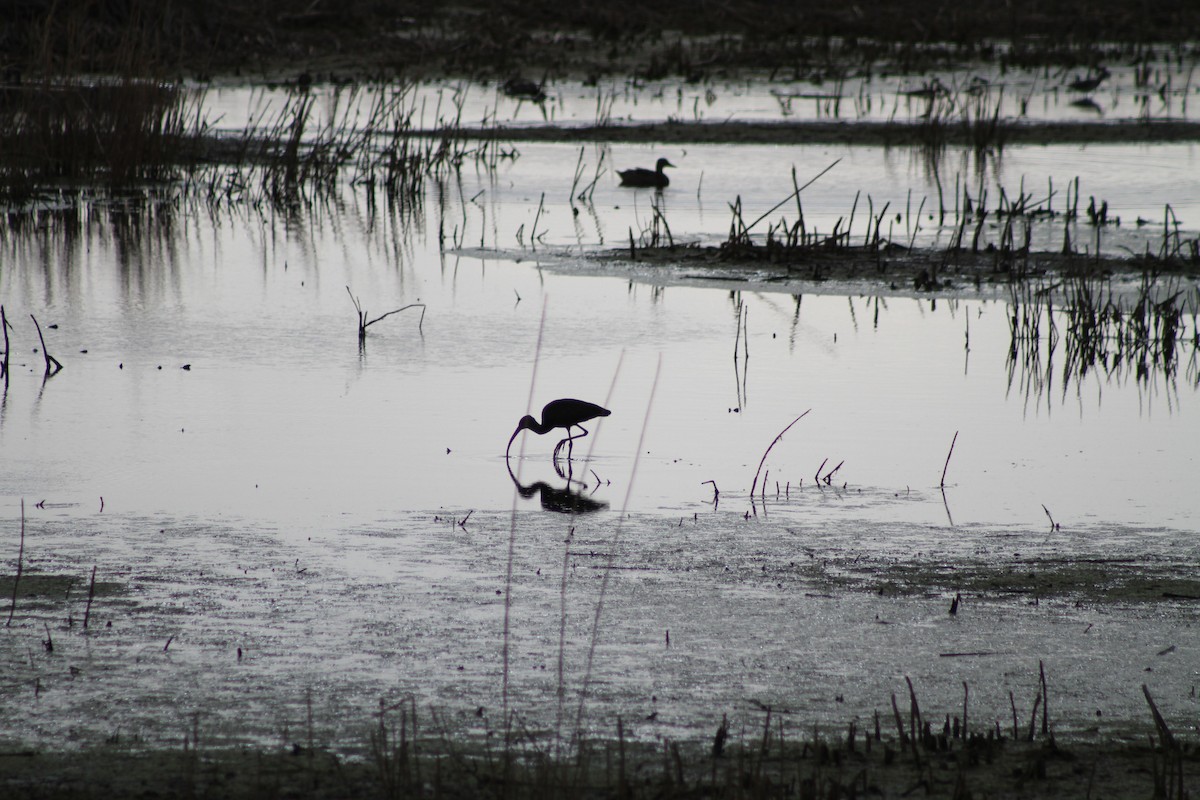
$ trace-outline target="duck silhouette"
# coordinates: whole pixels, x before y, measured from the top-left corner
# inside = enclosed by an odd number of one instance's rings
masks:
[[[621,186],[663,188],[669,185],[669,179],[663,171],[665,167],[675,167],[665,158],[658,158],[655,169],[637,168],[619,171]]]
[[[1097,89],[1104,80],[1109,77],[1111,73],[1104,67],[1100,67],[1094,71],[1089,71],[1088,77],[1084,78],[1077,78],[1070,83],[1067,88],[1072,91],[1085,93],[1089,93]]]
[[[545,101],[547,97],[542,84],[537,83],[519,76],[515,76],[506,81],[502,87],[505,94],[510,97],[521,99],[528,99],[539,104]]]

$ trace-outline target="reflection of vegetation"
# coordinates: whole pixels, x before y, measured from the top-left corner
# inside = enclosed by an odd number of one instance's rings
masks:
[[[160,182],[173,177],[194,151],[190,146],[197,130],[194,118],[198,105],[180,88],[153,80],[129,77],[91,81],[46,76],[37,82],[0,88],[0,197],[21,203],[49,185],[74,184],[97,184],[117,187]]]
[[[221,143],[222,159],[233,168],[209,171],[209,198],[219,200],[264,199],[276,206],[290,206],[313,194],[328,193],[343,180],[381,190],[390,202],[419,202],[426,178],[445,179],[467,162],[492,169],[503,154],[490,130],[474,131],[469,138],[464,132],[461,118],[466,88],[455,89],[448,99],[446,115],[438,109],[428,130],[410,83],[395,86],[355,87],[334,91],[324,120],[313,119],[314,96],[302,91],[290,96],[284,106],[265,119],[259,118],[235,141]]]
[[[426,177],[445,178],[469,160],[490,169],[503,154],[487,130],[464,134],[461,118],[464,89],[453,92],[451,116],[438,115],[428,131],[409,85],[334,91],[325,119],[314,119],[314,96],[302,91],[289,96],[282,108],[258,118],[240,135],[229,139],[206,135],[207,125],[199,119],[199,99],[177,86],[137,79],[102,82],[45,80],[41,84],[6,88],[0,114],[0,190],[11,203],[24,204],[57,187],[98,185],[113,188],[141,187],[176,179],[185,191],[198,191],[211,203],[249,202],[289,208],[334,189],[341,180],[382,188],[389,201],[418,201]]]
[[[1200,290],[1183,288],[1176,281],[1161,282],[1146,273],[1132,298],[1117,293],[1109,280],[1093,277],[1075,277],[1050,286],[1014,283],[1010,293],[1009,386],[1019,376],[1021,390],[1026,396],[1047,394],[1053,385],[1056,357],[1061,357],[1061,381],[1064,398],[1071,385],[1078,387],[1091,374],[1102,374],[1107,381],[1126,381],[1131,375],[1139,384],[1152,385],[1158,376],[1173,386],[1182,360],[1188,358],[1186,381],[1200,387],[1197,363],[1200,341],[1197,315],[1200,308]]]
[[[47,187],[65,184],[122,187],[158,183],[172,178],[196,154],[190,142],[199,131],[198,98],[164,79],[155,57],[154,34],[141,24],[146,21],[139,3],[131,4],[125,26],[109,29],[100,23],[116,4],[102,3],[29,3],[5,10],[6,27],[0,28],[0,40],[5,43],[0,80],[0,199],[21,204]],[[88,77],[102,70],[106,77]]]
[[[933,158],[951,141],[966,141],[977,153],[1002,147],[1010,125],[1002,124],[1000,114],[1003,98],[1003,87],[999,89],[993,99],[992,89],[985,80],[976,77],[964,87],[947,87],[936,78],[922,89],[906,93],[924,101],[924,110],[920,115],[919,132],[922,144]],[[958,137],[953,136],[954,128],[961,132]]]

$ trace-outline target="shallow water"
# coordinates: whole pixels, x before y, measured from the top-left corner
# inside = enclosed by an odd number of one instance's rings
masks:
[[[350,188],[309,214],[275,217],[185,209],[148,227],[111,226],[108,210],[4,240],[0,294],[10,321],[14,368],[0,412],[0,527],[6,563],[15,564],[25,499],[25,573],[69,577],[70,592],[20,600],[0,643],[4,743],[93,745],[116,733],[150,743],[177,743],[198,724],[206,741],[293,742],[313,703],[319,739],[342,750],[358,748],[380,699],[411,695],[468,730],[497,723],[503,701],[504,600],[511,548],[509,704],[539,730],[570,728],[585,684],[584,723],[609,733],[617,716],[643,720],[638,737],[710,735],[724,712],[751,725],[769,705],[803,728],[870,718],[912,676],[924,709],[955,713],[965,679],[981,726],[1009,718],[1008,690],[1027,715],[1044,661],[1061,731],[1123,733],[1148,721],[1140,685],[1147,682],[1171,721],[1194,720],[1199,643],[1192,599],[1103,599],[1105,584],[1126,573],[1183,577],[1196,572],[1200,381],[1194,348],[1172,369],[1139,373],[1124,357],[1078,374],[1048,350],[1032,368],[1010,361],[1009,307],[1004,293],[933,299],[903,291],[848,295],[810,286],[594,261],[581,252],[621,246],[648,226],[652,193],[619,189],[610,168],[577,218],[567,202],[578,147],[532,144],[494,174],[467,172],[404,216]],[[708,147],[666,153],[680,166],[662,204],[676,238],[714,242],[729,229],[729,202],[740,194],[748,220],[789,195],[792,177],[772,165],[842,163],[804,195],[806,221],[828,232],[861,192],[904,212],[894,238],[946,237],[908,198],[937,197],[927,162],[906,153],[857,148]],[[1200,202],[1178,188],[1195,147],[1010,148],[978,174],[964,158],[962,173],[989,187],[1065,185],[1072,178],[1127,219],[1171,206],[1193,232]],[[522,434],[511,467],[530,496],[517,493],[502,451],[532,393],[534,409],[553,397],[580,396],[613,409],[576,448],[570,486],[550,464],[554,438]],[[968,589],[958,616],[945,613],[965,573],[1044,575],[1051,584],[1036,592]],[[421,302],[372,326],[360,350],[348,287],[372,316]],[[44,382],[32,312],[65,370]],[[614,147],[604,152],[609,167],[647,161],[662,148]],[[87,634],[80,628],[93,564],[101,582]],[[595,513],[561,515],[566,488],[584,496]],[[1136,226],[1104,229],[1105,250],[1121,235],[1138,250]],[[1037,232],[1057,244],[1067,224],[1059,218]],[[777,433],[808,410],[761,463]],[[901,592],[909,568],[930,572]]]
[[[466,81],[433,81],[414,84],[409,91],[409,104],[424,128],[452,121],[472,126],[485,122],[508,127],[621,125],[672,122],[774,122],[778,121],[913,122],[932,116],[955,124],[992,118],[1028,122],[1061,122],[1194,120],[1200,88],[1194,59],[1161,53],[1138,64],[1107,64],[1110,74],[1093,92],[1070,89],[1072,82],[1092,76],[1085,69],[1002,69],[996,65],[968,64],[916,74],[898,69],[852,70],[843,77],[819,78],[747,74],[736,78],[716,75],[698,81],[601,78],[587,82],[572,78],[544,82],[545,102],[506,95],[502,82],[484,85]],[[225,81],[206,85],[205,105],[217,130],[239,131],[270,119],[288,101],[289,86],[266,88]],[[351,91],[349,84],[317,84],[313,88],[318,119],[345,119],[367,111],[377,88]]]

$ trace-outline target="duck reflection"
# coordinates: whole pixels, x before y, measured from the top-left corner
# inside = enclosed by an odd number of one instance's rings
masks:
[[[578,483],[581,488],[587,488],[580,482],[567,477],[567,487],[557,488],[543,481],[536,481],[527,485],[520,483],[510,466],[508,470],[515,487],[520,495],[527,499],[537,495],[544,510],[568,514],[585,514],[607,509],[609,504],[603,501],[596,500],[584,495],[582,491],[571,488],[571,483]]]

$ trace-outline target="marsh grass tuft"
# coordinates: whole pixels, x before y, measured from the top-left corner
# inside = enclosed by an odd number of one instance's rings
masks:
[[[342,778],[363,792],[372,786],[383,798],[419,795],[522,798],[615,797],[634,798],[689,797],[774,797],[839,798],[872,795],[896,796],[924,786],[923,796],[948,798],[1035,791],[1078,780],[1078,762],[1087,763],[1119,793],[1157,791],[1156,796],[1177,798],[1191,775],[1186,748],[1174,735],[1146,689],[1159,746],[1118,748],[1085,744],[1061,745],[1048,714],[1050,689],[1043,663],[1032,678],[1030,707],[1020,708],[1010,688],[1011,729],[979,708],[968,709],[969,689],[965,681],[960,705],[943,710],[922,709],[915,682],[906,675],[903,687],[910,699],[906,710],[890,695],[894,730],[885,735],[878,710],[873,725],[852,721],[842,734],[812,726],[762,704],[759,718],[737,721],[724,714],[714,735],[678,739],[647,735],[637,724],[618,717],[612,735],[579,735],[564,749],[547,740],[547,734],[526,729],[517,717],[503,725],[513,729],[502,751],[495,748],[498,736],[482,707],[470,732],[450,730],[434,711],[423,735],[418,732],[416,702],[412,697],[392,706],[381,705],[379,720],[370,735],[370,757],[359,771],[348,761]]]
[[[213,208],[247,206],[295,213],[332,197],[342,181],[380,193],[391,205],[419,207],[426,180],[446,180],[468,162],[485,172],[518,154],[500,143],[492,119],[467,132],[461,120],[467,89],[463,86],[448,90],[428,119],[410,83],[340,86],[329,89],[319,117],[315,92],[305,89],[291,92],[280,106],[262,108],[240,133],[217,135],[202,114],[204,92],[155,78],[153,68],[130,53],[128,72],[115,77],[81,78],[69,73],[47,72],[33,80],[0,85],[0,197],[19,218],[26,209],[78,204],[80,194],[106,201],[140,193],[161,196],[167,209],[178,195],[198,197]]]
[[[501,159],[517,157],[515,151],[503,149],[488,122],[468,135],[463,127],[462,114],[467,90],[461,86],[440,97],[429,121],[411,83],[332,88],[323,118],[314,116],[315,97],[305,90],[292,94],[277,110],[266,109],[236,138],[216,142],[221,154],[216,168],[207,172],[208,196],[212,202],[264,201],[274,207],[295,208],[319,195],[330,196],[343,180],[381,192],[390,203],[419,204],[426,180],[446,180],[468,162],[483,170],[493,169]]]

